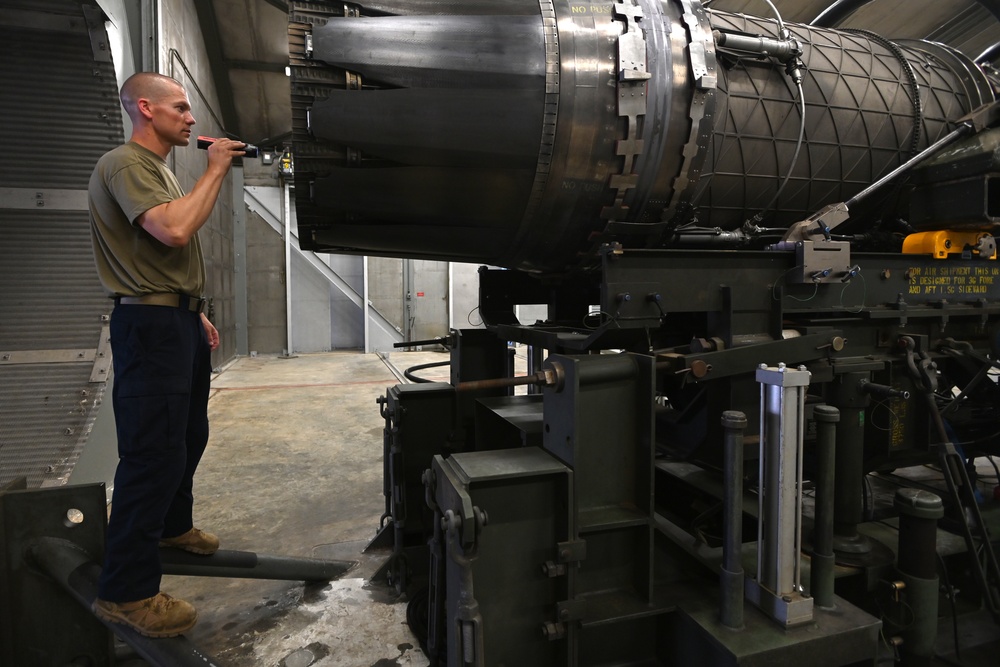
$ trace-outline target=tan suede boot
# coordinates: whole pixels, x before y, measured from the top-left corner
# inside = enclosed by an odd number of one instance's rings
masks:
[[[177,636],[192,628],[197,621],[197,613],[193,606],[184,601],[161,592],[152,597],[132,602],[118,603],[95,599],[91,608],[99,618],[130,627],[141,635],[160,638]]]
[[[189,531],[173,538],[162,538],[159,542],[159,547],[170,547],[184,550],[193,553],[201,555],[210,555],[214,553],[218,550],[220,543],[219,537],[196,528],[191,528]]]

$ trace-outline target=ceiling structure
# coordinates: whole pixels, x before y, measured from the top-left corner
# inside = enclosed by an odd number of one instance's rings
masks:
[[[230,133],[260,146],[281,145],[291,130],[291,110],[289,81],[285,71],[288,61],[287,32],[288,4],[286,0],[201,0],[195,2],[220,99],[222,120]],[[839,26],[872,30],[890,39],[913,38],[945,43],[975,59],[990,49],[994,60],[1000,55],[1000,0],[794,0],[772,0],[786,22],[810,23],[826,11],[828,16],[837,19]],[[707,0],[703,4],[720,10],[770,16],[767,0]]]
[[[205,40],[208,55],[220,100],[220,115],[226,130],[232,135],[259,146],[280,145],[291,130],[291,108],[289,80],[285,70],[288,64],[288,3],[282,0],[200,0],[194,3]]]

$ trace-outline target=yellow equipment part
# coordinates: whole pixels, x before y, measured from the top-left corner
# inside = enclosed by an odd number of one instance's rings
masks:
[[[902,253],[907,254],[931,254],[934,258],[943,259],[954,254],[960,254],[968,250],[975,255],[980,255],[984,258],[997,259],[996,247],[989,232],[973,231],[939,230],[941,231],[923,232],[910,235],[904,239]],[[990,242],[983,243],[984,238]],[[986,249],[986,253],[981,252]]]

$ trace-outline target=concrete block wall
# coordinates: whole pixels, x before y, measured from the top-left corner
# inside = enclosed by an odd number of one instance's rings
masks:
[[[364,315],[361,308],[356,307],[352,300],[337,289],[330,289],[328,293],[329,299],[329,320],[328,325],[330,332],[329,342],[331,349],[361,349],[364,344]],[[364,259],[358,256],[323,254],[319,256],[359,295],[364,295]]]
[[[196,122],[194,133],[218,137],[224,133],[219,114],[220,105],[193,0],[160,0],[159,71],[180,81],[186,88]],[[232,180],[227,178],[209,221],[200,233],[206,261],[207,276],[206,295],[210,300],[209,316],[220,332],[220,347],[213,354],[213,366],[219,366],[236,355],[234,219]],[[189,192],[203,172],[207,163],[206,152],[197,149],[193,140],[190,146],[173,150],[170,163],[182,187]]]
[[[268,354],[279,354],[286,348],[286,320],[285,303],[286,297],[284,247],[280,236],[257,213],[247,212],[247,289],[249,296],[247,305],[248,321],[248,348],[251,353]]]
[[[369,298],[373,306],[389,320],[402,328],[404,320],[403,260],[396,258],[371,257],[368,261],[369,287]]]

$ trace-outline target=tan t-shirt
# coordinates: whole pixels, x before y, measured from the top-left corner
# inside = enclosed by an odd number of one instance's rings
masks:
[[[196,234],[185,247],[168,247],[141,228],[135,221],[145,211],[183,196],[183,192],[174,175],[160,156],[137,144],[130,142],[112,150],[100,158],[91,177],[88,192],[93,247],[99,278],[110,296],[137,296],[153,293],[180,293],[202,297],[205,283],[205,265],[199,240]]]

